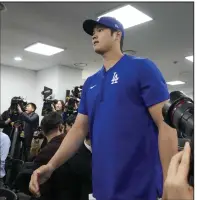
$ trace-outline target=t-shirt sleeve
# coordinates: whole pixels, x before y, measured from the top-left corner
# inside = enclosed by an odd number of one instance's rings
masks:
[[[87,104],[86,94],[88,89],[89,83],[88,85],[89,79],[89,77],[85,82],[83,86],[81,98],[80,103],[78,110],[78,113],[85,115],[88,115],[88,111]]]
[[[157,67],[151,60],[147,59],[142,59],[139,67],[139,71],[140,93],[143,100],[146,106],[148,107],[152,106],[169,99],[169,94],[167,86],[163,76],[160,71]]]

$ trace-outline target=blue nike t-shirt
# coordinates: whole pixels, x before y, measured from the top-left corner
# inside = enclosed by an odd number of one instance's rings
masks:
[[[104,67],[98,72],[87,79],[84,85],[79,109],[79,113],[83,114],[88,116],[90,133],[92,144],[92,159],[93,191],[94,197],[98,200],[156,200],[158,192],[159,185],[162,180],[161,165],[159,157],[158,144],[158,130],[149,113],[148,109],[149,107],[169,99],[169,93],[164,79],[161,73],[153,62],[148,59],[133,57],[124,55],[115,65],[106,72]]]

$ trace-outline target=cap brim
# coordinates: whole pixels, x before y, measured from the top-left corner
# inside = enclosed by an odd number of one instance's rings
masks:
[[[93,35],[93,31],[95,27],[95,26],[99,24],[97,21],[91,20],[85,20],[83,24],[83,28],[86,33],[92,36]]]

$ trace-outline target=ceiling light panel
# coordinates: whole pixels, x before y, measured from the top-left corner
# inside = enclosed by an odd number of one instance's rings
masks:
[[[184,58],[190,61],[193,62],[193,56],[188,56],[186,57]]]
[[[178,81],[173,81],[167,82],[167,84],[172,86],[185,84],[185,82],[177,80]]]
[[[26,51],[39,54],[47,56],[51,56],[61,52],[65,50],[57,47],[56,47],[40,43],[36,43],[24,49]]]
[[[15,57],[14,60],[17,61],[22,61],[22,58],[20,57]]]
[[[126,29],[143,23],[153,20],[152,18],[135,8],[130,5],[127,5],[122,7],[106,13],[105,14],[98,17],[99,18],[104,16],[108,16],[116,18],[116,19],[122,23],[124,28]]]

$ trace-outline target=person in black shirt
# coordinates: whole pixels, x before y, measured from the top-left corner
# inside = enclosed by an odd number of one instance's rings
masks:
[[[3,129],[9,126],[11,122],[11,119],[9,118],[6,120],[3,119],[2,114],[0,117],[0,128],[4,128]],[[4,130],[3,132],[5,133]],[[8,135],[8,134],[7,133],[7,135]]]
[[[10,118],[10,109],[9,109],[5,111],[4,111],[0,117],[0,128],[3,128],[3,131],[2,132],[6,134],[10,137],[12,129],[12,127],[11,122],[12,122]]]
[[[53,156],[56,152],[59,147],[65,136],[65,134],[63,134],[60,132],[60,128],[63,121],[62,122],[62,117],[56,112],[51,112],[42,119],[41,124],[41,128],[47,140],[47,144],[42,149],[35,159],[34,158],[35,168],[41,167],[40,166],[48,163],[48,162]]]
[[[27,160],[27,156],[28,157],[31,145],[31,143],[33,136],[34,132],[34,130],[35,132],[39,125],[39,118],[38,114],[35,113],[36,107],[37,106],[33,103],[28,103],[26,107],[26,108],[25,112],[23,112],[19,104],[18,107],[18,111],[20,115],[20,120],[24,122],[24,132],[25,140],[26,154],[26,158]]]

